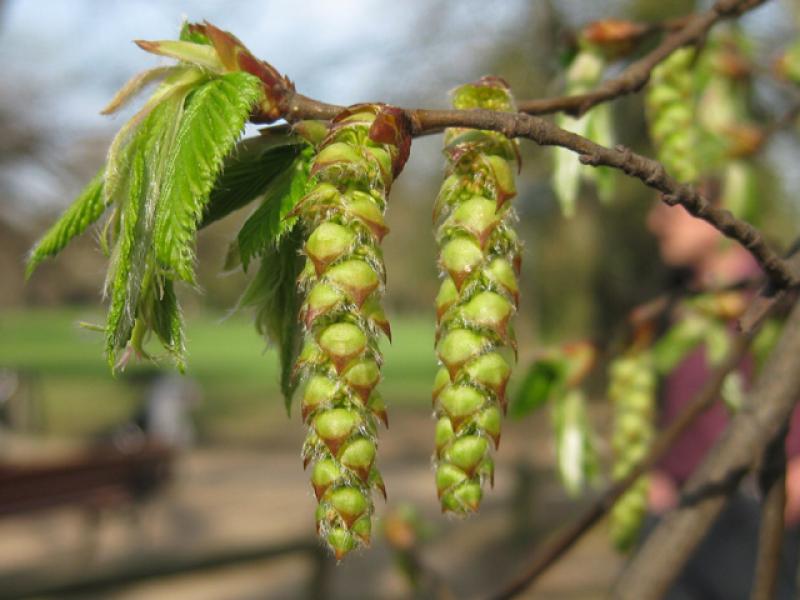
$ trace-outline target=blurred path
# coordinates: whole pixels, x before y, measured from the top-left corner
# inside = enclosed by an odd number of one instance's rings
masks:
[[[107,571],[109,566],[168,559],[308,540],[313,532],[312,516],[315,504],[298,456],[303,430],[294,422],[271,431],[263,449],[207,448],[192,451],[179,462],[178,477],[168,492],[146,506],[131,512],[102,515],[96,527],[89,526],[86,514],[69,509],[0,521],[0,570],[4,573],[34,567],[44,576],[68,572],[77,577]],[[436,531],[433,538],[424,545],[423,559],[446,578],[458,598],[479,598],[517,570],[536,542],[575,512],[576,506],[567,503],[547,466],[552,463],[545,421],[507,424],[498,461],[495,490],[488,497],[479,517],[460,522],[439,516],[428,458],[432,427],[428,414],[420,411],[393,412],[390,432],[382,435],[381,467],[387,482],[390,503],[413,502]],[[294,554],[279,558],[143,581],[95,597],[131,600],[158,598],[203,600],[305,597],[314,566],[313,557]],[[603,597],[621,563],[610,551],[602,527],[585,540],[526,597],[582,600]],[[389,549],[378,538],[370,549],[329,570],[330,598],[409,598],[408,586],[393,565]],[[379,517],[386,507],[378,500]]]

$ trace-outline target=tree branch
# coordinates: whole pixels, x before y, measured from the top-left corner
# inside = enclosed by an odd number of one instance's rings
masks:
[[[527,569],[507,586],[493,597],[494,600],[504,600],[515,596],[523,591],[554,563],[558,560],[589,530],[604,517],[618,499],[644,474],[657,464],[666,453],[700,415],[710,408],[719,396],[721,387],[725,377],[739,365],[751,342],[752,335],[738,336],[725,361],[715,370],[697,395],[656,439],[643,461],[634,467],[628,475],[611,486],[570,525],[555,536],[536,553]]]
[[[764,459],[759,475],[760,487],[763,495],[757,559],[753,588],[751,595],[751,600],[770,600],[774,598],[780,564],[781,550],[784,533],[784,513],[786,497],[786,454],[785,447],[788,424],[785,424],[779,433],[769,444],[764,453]]]
[[[622,600],[648,600],[662,597],[726,503],[729,495],[789,419],[800,392],[800,371],[797,367],[797,357],[800,352],[800,302],[793,309],[780,340],[764,370],[750,393],[742,410],[733,420],[721,438],[685,486],[682,505],[667,515],[632,559],[615,586],[613,597]]]
[[[681,29],[665,37],[661,43],[648,54],[631,64],[616,78],[603,82],[593,91],[583,94],[554,98],[529,100],[518,103],[518,110],[528,114],[546,114],[562,111],[574,116],[580,116],[596,105],[619,97],[637,92],[647,83],[654,68],[679,48],[700,41],[715,24],[724,19],[737,16],[762,4],[765,0],[718,0],[710,10],[691,17]]]
[[[486,110],[450,110],[402,109],[408,119],[411,133],[415,137],[440,132],[448,127],[460,127],[498,131],[511,138],[524,137],[544,146],[560,146],[578,153],[582,162],[587,165],[612,167],[640,180],[646,185],[660,192],[662,200],[671,205],[680,204],[691,214],[709,223],[726,236],[737,241],[750,252],[772,281],[780,288],[790,287],[800,282],[783,261],[767,244],[759,230],[748,223],[734,217],[730,211],[714,206],[692,186],[680,184],[670,176],[659,162],[635,153],[623,146],[607,148],[579,135],[568,131],[540,117],[519,113],[505,113]],[[299,94],[291,94],[282,113],[289,122],[307,119],[331,119],[345,108],[324,103]]]

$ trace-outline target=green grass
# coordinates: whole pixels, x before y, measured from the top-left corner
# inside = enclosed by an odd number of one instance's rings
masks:
[[[75,436],[87,435],[123,420],[136,407],[137,390],[129,384],[126,374],[113,378],[103,355],[102,334],[78,327],[80,321],[99,323],[104,319],[98,311],[72,309],[11,311],[0,314],[0,367],[19,369],[36,375],[36,393],[42,405],[44,431],[53,434]],[[187,317],[188,374],[202,386],[204,400],[195,413],[200,429],[209,437],[250,436],[265,428],[277,418],[283,419],[283,402],[278,390],[278,371],[277,356],[256,333],[248,316],[238,314],[223,320],[220,315],[204,313]],[[384,343],[385,363],[382,393],[390,405],[428,406],[431,385],[436,369],[433,348],[433,322],[422,318],[394,318],[393,323],[393,344]],[[134,364],[127,369],[130,374],[142,369],[142,365]]]

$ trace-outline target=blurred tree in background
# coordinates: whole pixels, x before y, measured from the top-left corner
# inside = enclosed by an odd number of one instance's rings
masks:
[[[656,386],[694,350],[704,348],[715,398],[721,388],[731,414],[738,420],[745,390],[729,376],[745,351],[729,324],[752,314],[743,301],[758,293],[752,280],[699,290],[688,269],[665,266],[646,222],[653,202],[679,203],[752,252],[779,297],[798,282],[793,267],[771,248],[790,248],[798,229],[798,140],[794,54],[800,9],[789,1],[723,0],[716,4],[647,1],[487,3],[410,2],[398,16],[367,2],[340,9],[341,31],[293,54],[252,20],[258,3],[245,3],[237,17],[217,7],[204,16],[250,43],[255,60],[239,42],[207,24],[183,27],[180,45],[144,41],[142,48],[195,66],[172,72],[163,89],[179,90],[157,109],[177,98],[176,115],[217,84],[225,117],[190,120],[215,124],[203,151],[177,151],[173,179],[198,192],[195,205],[157,205],[152,249],[138,262],[118,258],[143,235],[118,224],[131,205],[119,200],[112,185],[136,186],[136,159],[162,147],[136,135],[170,120],[154,110],[129,121],[135,134],[112,141],[108,127],[76,118],[97,95],[119,85],[136,61],[101,48],[62,66],[54,58],[36,79],[10,86],[0,90],[0,266],[6,284],[0,294],[3,310],[42,306],[96,307],[104,260],[85,238],[23,286],[23,257],[41,228],[107,157],[110,167],[81,198],[102,197],[117,210],[100,238],[112,243],[106,352],[113,367],[124,366],[133,352],[146,356],[142,335],[149,327],[183,368],[181,302],[189,316],[229,311],[238,304],[256,304],[258,328],[280,348],[282,369],[267,367],[290,400],[302,372],[302,417],[310,425],[302,456],[312,467],[317,527],[339,557],[369,538],[370,490],[385,486],[375,467],[375,417],[386,418],[382,401],[372,394],[383,362],[376,338],[387,320],[379,301],[384,265],[388,281],[383,305],[388,316],[433,325],[433,304],[446,263],[444,248],[454,234],[443,225],[435,239],[429,211],[444,177],[460,171],[464,155],[509,159],[516,144],[485,150],[504,133],[539,142],[520,144],[515,206],[523,256],[515,340],[503,323],[470,322],[464,297],[450,321],[438,314],[437,355],[444,367],[433,385],[438,419],[452,429],[436,439],[437,473],[451,467],[462,480],[438,489],[444,507],[459,513],[478,508],[481,484],[495,476],[491,458],[458,455],[456,448],[500,436],[489,410],[505,409],[507,375],[479,373],[474,361],[504,345],[518,355],[523,376],[513,382],[517,418],[549,403],[557,470],[567,494],[578,497],[597,481],[603,462],[613,461],[612,484],[586,528],[621,498],[611,515],[614,543],[625,551],[634,546],[646,507],[647,480],[641,476],[670,445],[656,435]],[[249,114],[245,135],[293,151],[290,182],[267,189],[261,208],[241,210],[205,227],[206,202],[225,195],[225,171],[248,159],[246,142],[230,151]],[[0,57],[10,63],[27,49],[34,57],[54,57],[55,45],[39,47],[24,3],[10,2],[0,22]],[[647,70],[648,87],[622,90],[577,109],[526,110],[547,120],[525,116],[524,100],[580,96],[629,76],[631,68],[668,48]],[[381,247],[348,220],[356,201],[324,199],[325,184],[366,194],[380,211],[391,186],[386,223],[391,232]],[[419,111],[404,107],[446,109],[449,91],[459,109],[484,107],[459,95],[507,88],[480,76],[501,75],[523,108],[503,105],[501,116]],[[347,277],[324,308],[292,295],[298,275],[304,292],[323,286],[352,258],[372,271]],[[587,399],[600,394],[604,384],[615,417],[611,442],[597,444]],[[436,359],[417,350],[433,343],[433,333],[419,326],[398,346],[422,366],[420,380],[433,380]],[[497,190],[488,184],[479,191],[498,204],[495,242],[515,257],[518,246]],[[124,9],[77,3],[83,19],[118,23],[112,39],[125,37]],[[279,125],[257,133],[256,124],[321,116],[335,125],[323,136],[302,120],[300,142]],[[448,146],[446,168],[438,132],[447,126],[446,144],[465,127],[483,131],[484,138],[462,154]],[[384,374],[388,398],[421,397],[416,380],[393,379],[391,354]],[[148,39],[173,39],[166,27],[174,10],[143,3],[159,29],[134,33]],[[294,219],[311,232],[323,231],[315,206],[324,206],[341,239],[325,230],[317,257]],[[582,534],[577,530],[509,589],[519,592]],[[226,366],[200,350],[199,368],[225,391]],[[742,204],[731,206],[729,166],[747,165]],[[764,359],[776,336],[755,338],[764,373],[781,373],[785,364]],[[769,434],[793,379],[780,390],[762,390],[776,412],[764,415]],[[373,177],[360,176],[356,154],[383,151],[391,169],[372,158]],[[471,330],[477,351],[447,348],[448,334]],[[30,254],[33,266],[65,245],[48,237]],[[330,9],[307,9],[306,29],[326,26]],[[251,253],[245,235],[253,225],[272,230]],[[468,389],[486,402],[465,414],[469,398],[440,392]],[[468,479],[479,489],[467,501],[451,492]],[[414,554],[400,543],[405,568],[421,569]],[[362,400],[331,400],[345,387]],[[304,269],[292,262],[301,247],[309,259]],[[288,74],[304,95],[299,101],[281,73]],[[260,271],[235,268],[261,256]],[[786,328],[781,348],[792,348],[793,325]],[[343,108],[366,98],[390,103]],[[747,439],[758,454],[769,439]],[[757,8],[735,24],[719,22]],[[738,465],[732,449],[719,464]],[[474,182],[489,176],[472,164]],[[375,19],[368,28],[359,19],[372,11]],[[488,294],[498,286],[482,282],[477,288]],[[299,353],[299,321],[307,342]],[[592,368],[611,364],[608,378]],[[714,60],[735,62],[728,72]],[[187,137],[203,128],[186,124]],[[283,40],[301,34],[289,27]],[[634,568],[629,590],[638,590]],[[321,391],[311,386],[321,372]],[[410,158],[399,176],[414,136]]]

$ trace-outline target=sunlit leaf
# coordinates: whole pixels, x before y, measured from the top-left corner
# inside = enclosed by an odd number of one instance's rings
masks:
[[[164,175],[165,185],[156,218],[154,241],[157,256],[162,265],[174,271],[179,278],[189,281],[194,280],[194,239],[196,230],[224,159],[231,150],[240,134],[253,106],[258,103],[262,95],[261,82],[252,75],[238,72],[227,74],[204,84],[194,91],[188,100]]]
[[[58,220],[40,239],[31,250],[28,260],[25,276],[29,277],[40,263],[45,259],[55,256],[75,237],[81,234],[102,215],[106,207],[103,196],[103,170],[101,170],[84,189]]]

